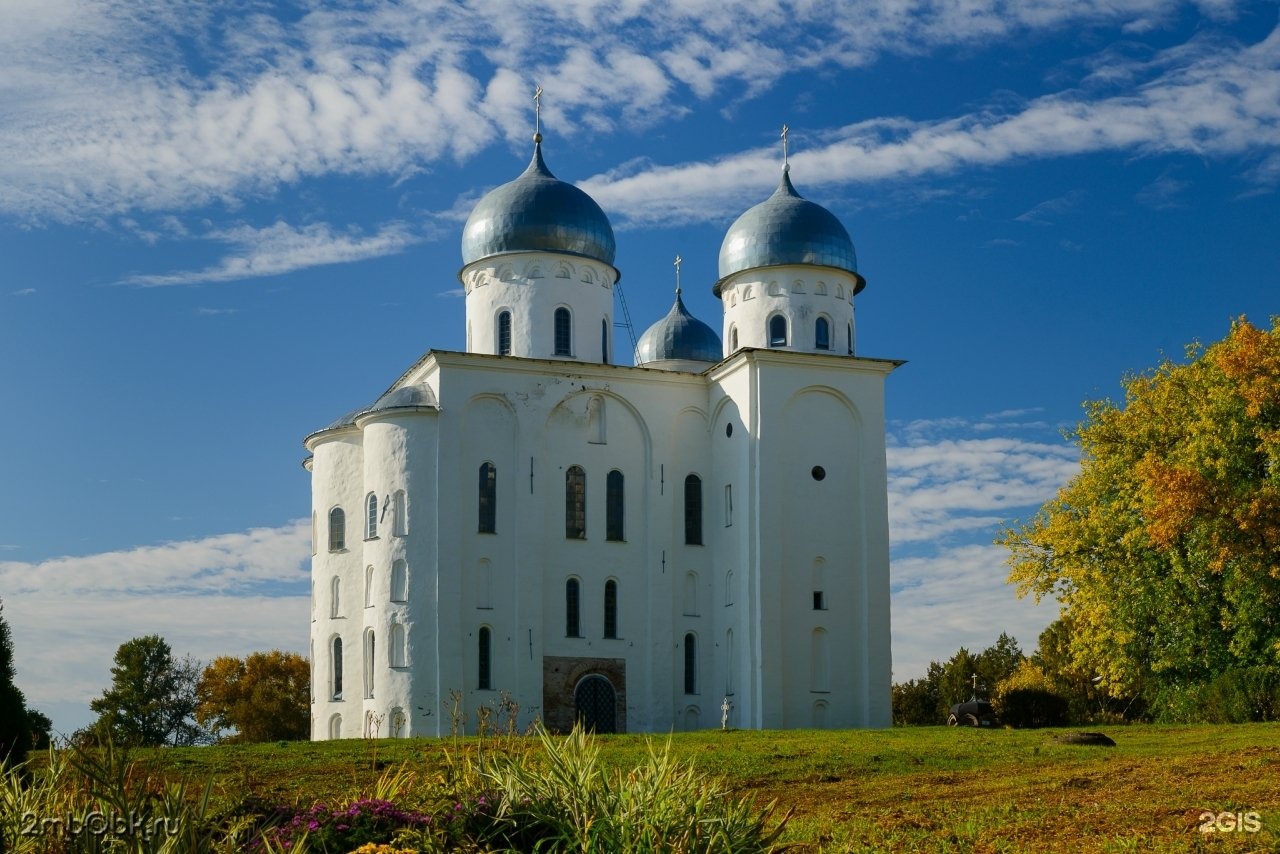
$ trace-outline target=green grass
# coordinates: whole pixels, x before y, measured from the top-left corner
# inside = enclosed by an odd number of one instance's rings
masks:
[[[1061,745],[1053,739],[1064,730],[1033,731],[914,728],[879,731],[712,731],[672,735],[672,755],[723,781],[732,793],[753,796],[760,807],[776,800],[776,817],[792,812],[781,839],[801,851],[1048,852],[1280,851],[1280,723],[1231,726],[1134,726],[1106,728],[1118,745],[1113,748]],[[421,781],[447,781],[467,757],[516,756],[535,767],[541,762],[536,739],[513,737],[260,744],[146,751],[134,753],[158,777],[189,780],[194,791],[212,779],[211,810],[227,810],[249,797],[271,804],[335,803],[369,792],[384,773],[405,770]],[[600,765],[624,771],[646,763],[652,743],[661,748],[666,736],[619,735],[598,737]],[[1261,830],[1201,832],[1202,813],[1257,813]]]

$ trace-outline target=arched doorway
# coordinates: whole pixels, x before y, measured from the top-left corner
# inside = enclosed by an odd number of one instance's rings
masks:
[[[616,720],[616,694],[612,684],[606,677],[598,674],[591,674],[582,679],[578,684],[574,692],[575,712],[576,719],[586,730],[601,734],[615,733],[617,729]]]

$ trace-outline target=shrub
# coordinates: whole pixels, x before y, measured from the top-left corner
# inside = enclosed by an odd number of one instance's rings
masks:
[[[1204,702],[1203,719],[1215,723],[1238,723],[1274,721],[1280,718],[1280,668],[1264,666],[1228,670],[1213,680],[1203,694]]]
[[[998,684],[993,697],[993,705],[999,717],[1004,723],[1020,728],[1066,725],[1069,721],[1069,701],[1057,691],[1052,680],[1045,674],[1042,668],[1031,660],[1023,660],[1011,675]]]

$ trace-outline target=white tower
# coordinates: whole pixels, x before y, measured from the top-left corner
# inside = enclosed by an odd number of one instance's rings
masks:
[[[725,357],[744,347],[784,349],[800,352],[854,354],[854,321],[853,298],[866,284],[858,271],[852,239],[840,221],[826,209],[801,197],[791,183],[786,164],[776,192],[741,215],[726,233],[719,255],[719,280],[713,288],[724,307],[723,345]]]
[[[607,218],[595,201],[577,187],[554,178],[541,156],[541,134],[535,134],[535,149],[529,167],[518,178],[489,192],[475,207],[464,228],[462,241],[463,267],[458,274],[466,293],[467,352],[601,363],[611,362],[613,287],[620,275],[613,265],[616,241]]]

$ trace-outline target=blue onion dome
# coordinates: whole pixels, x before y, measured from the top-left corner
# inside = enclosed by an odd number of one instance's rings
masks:
[[[718,297],[723,280],[743,270],[780,265],[812,265],[836,268],[854,274],[857,281],[855,292],[860,291],[866,282],[858,275],[855,250],[847,230],[833,214],[823,207],[800,196],[791,184],[788,168],[784,167],[782,178],[777,188],[769,198],[745,211],[729,229],[722,243],[719,258],[719,281],[713,290]]]
[[[401,387],[388,392],[378,399],[366,412],[373,413],[396,409],[438,408],[438,401],[432,389],[424,383],[418,383]]]
[[[462,250],[464,265],[495,255],[527,251],[547,251],[571,254],[597,260],[612,266],[615,256],[615,239],[610,223],[599,205],[586,193],[573,185],[558,180],[549,170],[543,160],[539,141],[535,145],[533,157],[527,169],[516,179],[487,193],[471,212],[463,231]]]
[[[644,332],[637,344],[637,364],[669,360],[682,360],[714,363],[720,361],[723,355],[720,337],[711,327],[691,315],[686,308],[677,289],[674,305],[666,316],[655,323]]]

